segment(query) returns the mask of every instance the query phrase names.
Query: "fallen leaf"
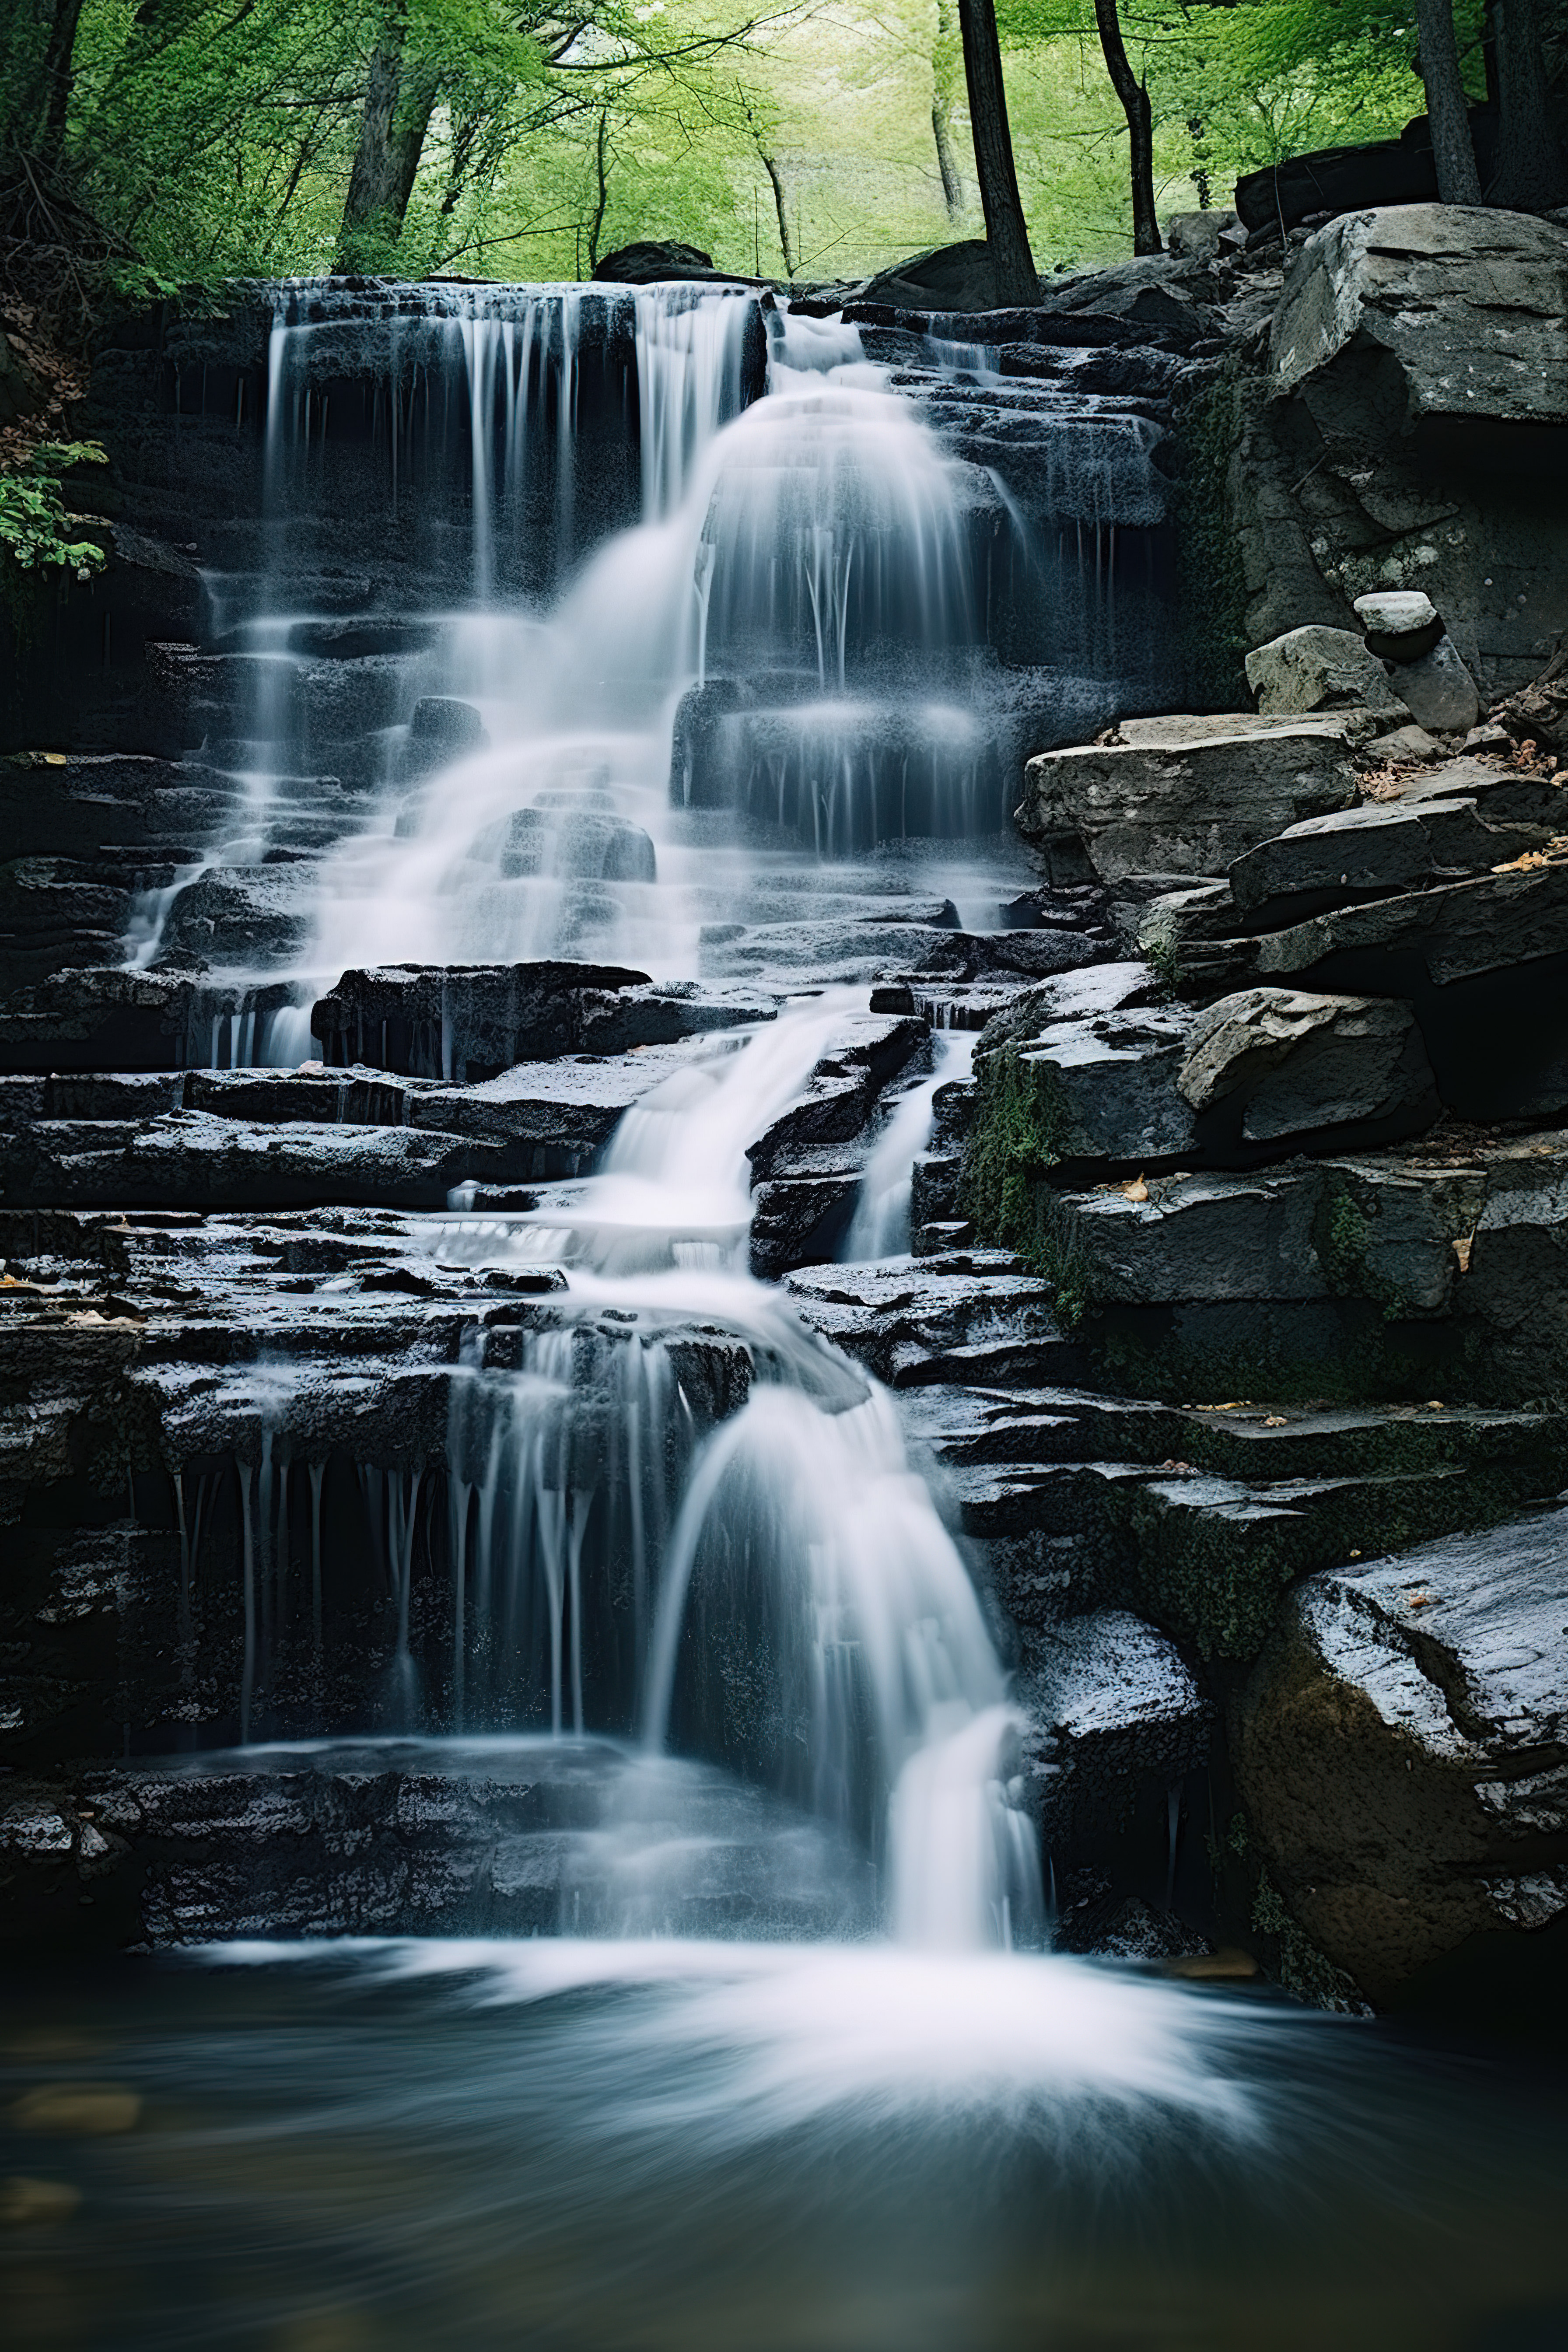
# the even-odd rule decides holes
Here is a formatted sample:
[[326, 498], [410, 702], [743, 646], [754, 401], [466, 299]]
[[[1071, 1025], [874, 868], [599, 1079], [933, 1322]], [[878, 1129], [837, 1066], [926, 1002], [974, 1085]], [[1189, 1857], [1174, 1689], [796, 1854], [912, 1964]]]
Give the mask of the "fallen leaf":
[[1541, 850], [1533, 850], [1523, 853], [1514, 860], [1495, 866], [1490, 870], [1495, 874], [1502, 874], [1512, 871], [1533, 871], [1544, 867], [1551, 862], [1547, 852]]
[[1428, 1401], [1428, 1409], [1436, 1411], [1440, 1411], [1445, 1409], [1441, 1401]]
[[1211, 1954], [1178, 1956], [1163, 1963], [1165, 1973], [1175, 1977], [1197, 1979], [1250, 1979], [1259, 1974], [1258, 1965], [1252, 1956], [1236, 1948], [1223, 1948]]
[[1269, 1428], [1276, 1428], [1287, 1426], [1287, 1417], [1280, 1415], [1269, 1415], [1265, 1417], [1264, 1426]]
[[1140, 1202], [1149, 1200], [1149, 1189], [1142, 1174], [1137, 1179], [1122, 1186], [1123, 1194], [1130, 1202]]
[[1407, 1607], [1413, 1610], [1421, 1609], [1433, 1605], [1435, 1596], [1426, 1591], [1420, 1591], [1407, 1597]]
[[1463, 1275], [1468, 1275], [1475, 1235], [1473, 1231], [1468, 1236], [1453, 1241], [1452, 1246], [1458, 1262], [1459, 1272]]
[[139, 2094], [119, 2085], [70, 2083], [41, 2085], [25, 2094], [14, 2105], [10, 2113], [16, 2127], [26, 2132], [53, 2132], [86, 2136], [113, 2135], [133, 2129], [141, 2116], [142, 2103]]

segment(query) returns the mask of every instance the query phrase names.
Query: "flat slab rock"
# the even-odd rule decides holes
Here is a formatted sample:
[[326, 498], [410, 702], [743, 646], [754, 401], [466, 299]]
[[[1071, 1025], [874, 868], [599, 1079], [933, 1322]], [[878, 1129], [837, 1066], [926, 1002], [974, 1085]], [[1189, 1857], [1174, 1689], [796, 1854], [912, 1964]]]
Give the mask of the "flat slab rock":
[[1017, 1258], [1006, 1251], [976, 1249], [925, 1257], [802, 1269], [786, 1276], [783, 1290], [804, 1321], [886, 1381], [900, 1389], [944, 1381], [1037, 1381], [1076, 1368], [1079, 1352], [1059, 1334], [1052, 1317], [1054, 1286], [1031, 1277]]
[[1473, 1536], [1454, 1537], [1390, 1559], [1310, 1578], [1291, 1597], [1241, 1703], [1234, 1754], [1252, 1831], [1282, 1892], [1314, 1942], [1375, 1998], [1384, 1996], [1479, 1931], [1538, 1928], [1568, 1908], [1568, 1511], [1556, 1508]]
[[487, 1078], [520, 1062], [548, 1060], [565, 1054], [612, 1054], [774, 1017], [777, 1001], [770, 992], [683, 982], [656, 988], [645, 974], [624, 968], [558, 961], [408, 969], [385, 967], [348, 971], [313, 1008], [310, 1024], [329, 1066], [364, 1062], [402, 1075], [461, 1080]]
[[[1151, 1176], [1144, 1189], [1114, 1184], [1059, 1196], [1057, 1239], [1089, 1297], [1100, 1304], [1254, 1309], [1263, 1302], [1360, 1302], [1376, 1311], [1380, 1328], [1414, 1318], [1435, 1342], [1435, 1324], [1451, 1320], [1455, 1342], [1474, 1341], [1494, 1402], [1521, 1402], [1554, 1393], [1568, 1369], [1568, 1136], [1559, 1132], [1496, 1139], [1479, 1135], [1445, 1148], [1440, 1129], [1430, 1143], [1237, 1173]], [[1460, 1355], [1449, 1371], [1472, 1381]]]
[[1269, 905], [1310, 895], [1331, 900], [1373, 893], [1394, 896], [1465, 874], [1483, 873], [1546, 845], [1552, 836], [1545, 827], [1497, 824], [1483, 816], [1475, 797], [1422, 797], [1370, 803], [1297, 824], [1242, 856], [1229, 868], [1228, 877], [1234, 902], [1253, 929], [1272, 928]]
[[1205, 734], [1191, 733], [1192, 721], [1179, 721], [1157, 733], [1152, 722], [1143, 722], [1141, 740], [1046, 753], [1027, 762], [1017, 822], [1026, 837], [1044, 841], [1076, 835], [1105, 882], [1141, 873], [1211, 876], [1226, 872], [1247, 849], [1304, 819], [1353, 805], [1358, 796], [1348, 731], [1331, 719], [1299, 719], [1242, 729], [1215, 719]]

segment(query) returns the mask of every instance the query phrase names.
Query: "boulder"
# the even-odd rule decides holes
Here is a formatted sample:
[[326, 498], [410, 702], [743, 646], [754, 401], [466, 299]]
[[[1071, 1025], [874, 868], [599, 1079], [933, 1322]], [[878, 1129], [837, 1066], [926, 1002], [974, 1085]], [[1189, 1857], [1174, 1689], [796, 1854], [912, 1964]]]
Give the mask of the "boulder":
[[1285, 1900], [1314, 1943], [1374, 1999], [1388, 1999], [1415, 1973], [1484, 1931], [1538, 1929], [1568, 1906], [1568, 1512], [1558, 1508], [1480, 1534], [1452, 1537], [1392, 1559], [1311, 1577], [1290, 1598], [1237, 1709], [1233, 1757], [1251, 1835]]
[[[1371, 207], [1434, 204], [1438, 193], [1429, 120], [1423, 114], [1407, 124], [1398, 138], [1310, 152], [1241, 176], [1235, 186], [1238, 219], [1258, 240], [1281, 236], [1308, 220]], [[1483, 184], [1489, 176], [1498, 137], [1496, 110], [1477, 107], [1469, 110], [1469, 126]]]
[[517, 811], [479, 837], [473, 853], [481, 862], [493, 863], [504, 878], [547, 877], [564, 879], [651, 883], [658, 878], [653, 840], [641, 829], [616, 816], [583, 812], [529, 807]]
[[1026, 1801], [1037, 1814], [1047, 1852], [1088, 1834], [1103, 1836], [1122, 1827], [1142, 1786], [1153, 1782], [1161, 1794], [1207, 1757], [1214, 1712], [1173, 1642], [1128, 1611], [1107, 1610], [1072, 1618], [1028, 1638], [1025, 1664], [1015, 1684], [1015, 1701], [1025, 1712], [1024, 1771]]
[[1194, 212], [1173, 214], [1163, 223], [1166, 249], [1173, 257], [1184, 260], [1213, 260], [1220, 251], [1222, 236], [1240, 226], [1236, 211], [1212, 208]]
[[984, 239], [967, 239], [917, 254], [878, 274], [857, 290], [857, 301], [886, 304], [901, 309], [973, 313], [994, 310], [996, 304], [995, 273], [988, 245]]
[[1175, 1084], [1193, 1109], [1201, 1113], [1224, 1104], [1241, 1110], [1243, 1138], [1263, 1142], [1345, 1126], [1376, 1125], [1385, 1135], [1418, 1133], [1435, 1120], [1440, 1106], [1424, 1042], [1410, 1005], [1394, 1001], [1331, 996], [1261, 987], [1219, 1001], [1194, 1022]]
[[1102, 879], [1113, 881], [1135, 873], [1211, 876], [1223, 872], [1248, 848], [1303, 819], [1352, 806], [1359, 796], [1346, 730], [1331, 719], [1303, 719], [1241, 730], [1216, 719], [1205, 735], [1184, 719], [1168, 728], [1144, 721], [1137, 740], [1040, 754], [1027, 763], [1017, 824], [1026, 836], [1039, 842], [1077, 835]]
[[[1010, 1164], [996, 1172], [1003, 1185], [1016, 1172], [1085, 1163], [1106, 1171], [1175, 1160], [1194, 1153], [1195, 1139], [1191, 1109], [1175, 1089], [1175, 1076], [1186, 1050], [1192, 1016], [1181, 1009], [1152, 1007], [1062, 1013], [1043, 991], [1041, 1000], [1009, 1018], [1005, 1041], [988, 1050], [986, 1032], [976, 1056], [977, 1119], [993, 1130]], [[975, 1176], [981, 1192], [987, 1191], [978, 1162]], [[1005, 1129], [1012, 1150], [1000, 1142]]]
[[1474, 681], [1450, 640], [1445, 635], [1415, 660], [1390, 662], [1387, 673], [1389, 686], [1420, 728], [1437, 735], [1466, 734], [1478, 721], [1480, 703]]
[[1309, 238], [1289, 272], [1271, 332], [1270, 357], [1281, 391], [1303, 385], [1310, 408], [1318, 405], [1312, 381], [1333, 371], [1336, 426], [1351, 430], [1352, 407], [1368, 439], [1415, 432], [1430, 420], [1568, 423], [1568, 236], [1552, 223], [1513, 213], [1412, 203], [1348, 215]]
[[1257, 696], [1260, 713], [1273, 716], [1358, 707], [1395, 715], [1401, 707], [1380, 662], [1355, 634], [1316, 625], [1293, 630], [1248, 653], [1246, 663], [1247, 679]]
[[1374, 738], [1366, 747], [1370, 756], [1382, 762], [1395, 766], [1417, 761], [1424, 762], [1436, 760], [1440, 755], [1438, 743], [1421, 727], [1412, 722]]
[[423, 696], [415, 705], [403, 759], [404, 774], [410, 779], [425, 775], [456, 760], [488, 748], [489, 739], [479, 714], [472, 705], [455, 697]]
[[603, 257], [592, 271], [595, 281], [620, 284], [643, 285], [679, 280], [703, 280], [726, 278], [729, 274], [716, 268], [711, 257], [699, 248], [673, 240], [640, 240]]

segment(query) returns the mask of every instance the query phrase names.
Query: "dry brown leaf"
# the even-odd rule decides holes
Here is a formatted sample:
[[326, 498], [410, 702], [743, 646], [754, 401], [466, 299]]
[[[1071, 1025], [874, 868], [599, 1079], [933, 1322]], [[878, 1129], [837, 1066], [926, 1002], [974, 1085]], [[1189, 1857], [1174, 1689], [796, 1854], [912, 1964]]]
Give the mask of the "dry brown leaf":
[[1140, 1202], [1147, 1201], [1150, 1197], [1148, 1186], [1141, 1173], [1137, 1179], [1121, 1186], [1123, 1194], [1130, 1202]]
[[1282, 1415], [1269, 1415], [1265, 1417], [1264, 1426], [1269, 1428], [1276, 1428], [1287, 1426], [1287, 1417]]
[[1468, 1274], [1475, 1234], [1473, 1231], [1469, 1235], [1454, 1241], [1452, 1244], [1461, 1276]]

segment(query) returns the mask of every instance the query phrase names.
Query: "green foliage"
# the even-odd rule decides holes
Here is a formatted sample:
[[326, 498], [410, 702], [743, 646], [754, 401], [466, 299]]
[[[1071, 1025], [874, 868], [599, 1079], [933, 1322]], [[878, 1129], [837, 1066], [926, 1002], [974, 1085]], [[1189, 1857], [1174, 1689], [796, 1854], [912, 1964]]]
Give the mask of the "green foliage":
[[85, 580], [106, 562], [105, 551], [83, 520], [66, 510], [58, 478], [62, 471], [80, 464], [106, 462], [106, 453], [96, 442], [41, 443], [30, 449], [24, 467], [0, 477], [0, 548], [12, 563], [27, 572], [64, 569]]

